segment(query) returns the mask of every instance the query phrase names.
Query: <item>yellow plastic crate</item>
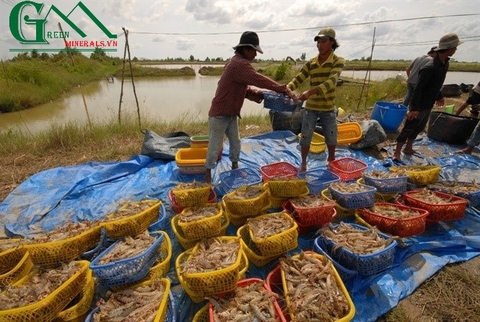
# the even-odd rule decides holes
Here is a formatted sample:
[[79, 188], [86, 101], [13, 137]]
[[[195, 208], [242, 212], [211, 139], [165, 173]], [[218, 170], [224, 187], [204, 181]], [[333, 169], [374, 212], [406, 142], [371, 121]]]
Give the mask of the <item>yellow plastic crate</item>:
[[[349, 307], [347, 314], [343, 317], [334, 321], [339, 322], [344, 322], [351, 321], [355, 315], [355, 306], [340, 276], [335, 268], [333, 264], [331, 264], [332, 273], [333, 273], [335, 281], [341, 291], [345, 297]], [[291, 309], [292, 307], [290, 296], [289, 297], [288, 292], [287, 283], [284, 270], [280, 266], [280, 270], [284, 294], [285, 298], [286, 306], [289, 311], [290, 316], [292, 321], [295, 321], [295, 316]], [[308, 256], [313, 256], [323, 262], [328, 261], [324, 256], [310, 251], [308, 251], [303, 254], [297, 255], [292, 256], [292, 258], [298, 258], [303, 255]]]
[[435, 165], [406, 165], [408, 166], [395, 167], [397, 166], [390, 167], [388, 170], [394, 172], [400, 170], [405, 170], [408, 176], [408, 181], [411, 183], [422, 186], [422, 185], [435, 184], [439, 179], [440, 174], [441, 166]]
[[35, 265], [46, 266], [54, 266], [60, 263], [67, 263], [80, 257], [84, 253], [97, 245], [100, 241], [101, 229], [100, 225], [93, 227], [76, 236], [65, 239], [42, 243], [28, 244], [21, 246], [29, 252], [33, 262]]
[[[0, 321], [53, 321], [57, 316], [81, 291], [86, 282], [88, 272], [89, 272], [89, 261], [78, 261], [81, 267], [78, 271], [60, 286], [45, 298], [26, 306], [5, 310], [0, 310]], [[35, 270], [14, 284], [13, 287], [26, 284], [35, 272]]]
[[225, 204], [223, 204], [224, 210], [225, 215], [226, 215], [231, 223], [236, 226], [241, 226], [245, 224], [248, 220], [249, 218], [253, 218], [267, 213], [271, 206], [270, 200], [268, 199], [267, 198], [268, 204], [257, 213], [253, 215], [234, 214], [230, 212], [226, 209]]
[[[212, 233], [218, 232], [221, 229], [222, 225], [223, 210], [220, 203], [213, 204], [205, 204], [201, 206], [189, 207], [185, 208], [180, 214], [175, 215], [176, 219], [176, 224], [181, 228], [183, 233], [187, 239], [198, 240], [203, 238], [207, 238], [211, 237]], [[204, 207], [216, 207], [216, 214], [201, 219], [188, 222], [182, 222], [180, 219], [183, 213], [190, 211], [199, 211]]]
[[307, 188], [308, 191], [307, 183], [306, 179], [271, 179], [265, 184], [267, 185], [271, 195], [275, 197], [286, 198], [292, 197], [296, 197], [304, 193]]
[[260, 252], [263, 256], [268, 257], [278, 256], [283, 254], [298, 247], [298, 225], [288, 213], [284, 212], [278, 212], [264, 215], [253, 218], [249, 220], [248, 225], [256, 225], [257, 221], [269, 219], [273, 216], [281, 216], [291, 223], [291, 227], [280, 233], [264, 238], [260, 238], [255, 236], [250, 228], [248, 229], [251, 240], [253, 241]]
[[337, 126], [338, 130], [337, 139], [337, 144], [340, 145], [349, 144], [359, 142], [362, 138], [362, 129], [359, 123], [357, 122], [346, 122], [344, 123], [339, 123]]
[[208, 199], [209, 199], [212, 187], [208, 184], [205, 184], [204, 186], [196, 188], [186, 189], [179, 189], [178, 186], [173, 188], [171, 191], [174, 196], [178, 206], [183, 207], [189, 207], [201, 205], [208, 203]]
[[268, 257], [262, 255], [250, 237], [248, 227], [246, 226], [241, 226], [237, 231], [237, 236], [241, 238], [242, 247], [249, 261], [255, 265], [255, 266], [260, 267], [264, 266], [267, 264], [283, 255], [282, 254], [275, 256]]
[[[326, 148], [325, 137], [322, 135], [316, 132], [313, 133], [313, 134], [309, 152], [312, 153], [318, 154], [324, 152]], [[302, 133], [298, 134], [299, 139], [301, 139], [301, 134]]]
[[30, 254], [26, 251], [23, 256], [13, 268], [5, 273], [0, 275], [0, 288], [4, 288], [16, 282], [28, 274], [32, 269], [34, 265], [31, 258]]
[[[135, 236], [145, 231], [148, 227], [151, 224], [158, 220], [159, 215], [159, 211], [162, 201], [160, 200], [143, 200], [137, 202], [140, 203], [156, 201], [154, 205], [147, 209], [129, 217], [116, 220], [106, 221], [101, 223], [100, 226], [104, 228], [108, 236], [113, 239], [117, 239], [122, 238], [128, 236]], [[127, 206], [124, 206], [119, 208], [121, 209]]]
[[175, 155], [175, 159], [177, 166], [181, 167], [182, 166], [203, 166], [205, 162], [208, 148], [180, 148]]
[[[257, 214], [263, 209], [270, 204], [269, 197], [269, 193], [268, 186], [262, 185], [256, 185], [250, 186], [247, 185], [240, 187], [222, 197], [224, 207], [228, 212], [234, 215], [244, 217], [252, 216]], [[238, 192], [244, 192], [249, 189], [258, 189], [262, 191], [259, 195], [253, 198], [239, 199], [232, 199]]]
[[20, 246], [20, 247], [11, 248], [0, 252], [0, 274], [3, 274], [8, 272], [14, 268], [24, 256], [27, 251], [25, 248]]
[[192, 322], [210, 322], [209, 309], [209, 305], [208, 303], [202, 307], [199, 311], [197, 311], [193, 318]]
[[183, 252], [177, 257], [175, 265], [177, 276], [182, 285], [194, 302], [200, 298], [202, 301], [205, 297], [231, 291], [235, 288], [243, 268], [241, 264], [242, 262], [242, 258], [245, 257], [248, 267], [248, 260], [241, 246], [240, 237], [226, 236], [215, 237], [223, 242], [238, 242], [239, 248], [235, 263], [227, 267], [220, 269], [206, 272], [186, 273], [182, 273], [182, 264], [188, 260], [199, 248], [198, 244], [188, 251]]
[[92, 271], [87, 269], [86, 278], [86, 282], [81, 291], [79, 300], [74, 303], [59, 313], [54, 321], [55, 322], [60, 322], [75, 321], [83, 317], [90, 309], [93, 301], [95, 290], [95, 284]]

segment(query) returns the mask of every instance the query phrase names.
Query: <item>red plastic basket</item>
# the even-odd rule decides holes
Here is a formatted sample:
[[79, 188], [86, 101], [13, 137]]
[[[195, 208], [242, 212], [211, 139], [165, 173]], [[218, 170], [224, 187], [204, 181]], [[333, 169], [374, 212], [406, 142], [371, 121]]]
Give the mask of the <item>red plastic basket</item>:
[[427, 210], [429, 214], [426, 219], [430, 222], [447, 221], [452, 221], [460, 219], [464, 217], [465, 211], [468, 203], [467, 199], [457, 196], [438, 191], [430, 191], [435, 195], [445, 200], [445, 203], [441, 204], [435, 204], [427, 202], [417, 197], [419, 193], [422, 193], [422, 190], [412, 190], [404, 192], [402, 195], [405, 205]]
[[320, 198], [325, 200], [329, 203], [322, 205], [318, 206], [306, 207], [302, 207], [295, 204], [295, 199], [290, 199], [286, 201], [282, 204], [283, 209], [294, 216], [295, 220], [303, 226], [322, 226], [328, 224], [332, 220], [335, 210], [336, 202], [320, 196], [312, 195], [307, 196], [313, 198]]
[[401, 237], [407, 237], [422, 233], [425, 231], [426, 223], [426, 219], [429, 214], [427, 210], [396, 204], [385, 202], [375, 203], [375, 206], [385, 206], [398, 208], [400, 210], [409, 210], [416, 214], [414, 214], [410, 217], [400, 219], [384, 215], [373, 211], [369, 208], [364, 208], [358, 209], [358, 213], [362, 219], [366, 221], [370, 225], [375, 226], [382, 232]]
[[349, 157], [345, 157], [329, 162], [328, 165], [329, 169], [340, 177], [341, 180], [345, 182], [357, 179], [362, 176], [363, 172], [367, 169], [368, 165], [362, 161]]
[[269, 164], [260, 167], [263, 182], [267, 182], [270, 178], [287, 177], [296, 177], [299, 172], [298, 168], [294, 165], [288, 162], [283, 161]]

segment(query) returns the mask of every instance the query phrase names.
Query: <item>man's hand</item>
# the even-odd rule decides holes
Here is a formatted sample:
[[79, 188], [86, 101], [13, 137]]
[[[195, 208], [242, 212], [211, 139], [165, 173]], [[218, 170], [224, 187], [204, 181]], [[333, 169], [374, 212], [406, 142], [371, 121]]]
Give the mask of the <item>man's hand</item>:
[[417, 118], [419, 114], [419, 111], [408, 111], [406, 115], [407, 120], [412, 120]]
[[286, 90], [286, 94], [293, 100], [295, 104], [297, 104], [299, 100], [298, 99], [295, 93], [287, 87]]

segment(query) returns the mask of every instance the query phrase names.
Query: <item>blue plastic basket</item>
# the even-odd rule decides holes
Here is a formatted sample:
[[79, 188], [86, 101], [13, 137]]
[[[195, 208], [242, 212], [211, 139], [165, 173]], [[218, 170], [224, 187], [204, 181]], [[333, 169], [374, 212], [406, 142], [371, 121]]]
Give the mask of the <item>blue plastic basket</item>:
[[326, 169], [319, 168], [315, 168], [304, 172], [300, 172], [297, 177], [302, 179], [306, 179], [308, 188], [309, 188], [311, 194], [320, 194], [322, 190], [326, 189], [330, 183], [336, 182], [340, 182], [340, 177], [336, 174]]
[[224, 187], [224, 192], [225, 194], [233, 190], [242, 186], [249, 185], [253, 185], [258, 184], [262, 182], [262, 178], [259, 171], [255, 171], [254, 169], [248, 168], [240, 168], [221, 173], [219, 177], [221, 183]]
[[336, 261], [324, 250], [325, 246], [323, 244], [323, 240], [315, 237], [313, 250], [317, 253], [322, 255], [329, 259], [335, 267], [337, 271], [340, 275], [343, 281], [345, 282], [352, 279], [358, 275], [358, 272], [355, 270], [351, 270], [346, 268]]
[[[333, 199], [341, 206], [348, 209], [354, 209], [371, 207], [374, 205], [376, 188], [371, 186], [360, 184], [361, 186], [366, 187], [367, 190], [359, 192], [349, 193], [342, 192], [338, 190], [331, 186], [328, 187], [329, 190]], [[352, 184], [357, 184], [356, 182]]]
[[167, 215], [166, 210], [164, 203], [161, 203], [159, 214], [159, 219], [153, 223], [148, 227], [149, 232], [154, 232], [160, 230], [164, 230], [162, 231], [168, 230], [168, 225], [170, 221]]
[[279, 111], [290, 112], [294, 111], [297, 107], [301, 107], [303, 103], [301, 100], [296, 105], [291, 98], [285, 95], [276, 93], [265, 92], [263, 93], [264, 101], [264, 107], [275, 111]]
[[404, 193], [407, 189], [408, 176], [406, 175], [397, 177], [389, 178], [378, 178], [370, 176], [364, 173], [363, 175], [364, 183], [367, 185], [372, 186], [376, 188], [378, 192], [383, 193]]
[[[321, 233], [316, 239], [314, 243], [322, 246], [322, 247], [330, 256], [347, 269], [356, 271], [362, 275], [374, 275], [392, 267], [394, 262], [395, 250], [397, 243], [394, 239], [388, 246], [383, 249], [373, 253], [365, 255], [363, 254], [357, 254], [341, 246], [339, 247], [335, 242]], [[354, 228], [361, 230], [367, 230], [370, 229], [360, 225], [349, 223]], [[378, 232], [378, 235], [382, 238], [387, 239], [391, 239], [389, 235]], [[334, 225], [335, 230], [339, 225]]]
[[143, 253], [133, 257], [116, 261], [111, 263], [103, 264], [99, 264], [99, 262], [105, 255], [109, 253], [116, 244], [121, 242], [123, 240], [118, 240], [104, 251], [98, 256], [91, 261], [90, 268], [103, 286], [112, 287], [137, 282], [144, 278], [148, 273], [150, 269], [156, 261], [159, 254], [159, 249], [163, 240], [163, 235], [160, 235], [152, 233], [151, 235], [157, 237], [150, 247]]
[[111, 245], [113, 244], [113, 242], [108, 236], [105, 229], [102, 226], [101, 231], [100, 240], [98, 244], [93, 248], [87, 251], [81, 255], [81, 259], [91, 261], [104, 251]]

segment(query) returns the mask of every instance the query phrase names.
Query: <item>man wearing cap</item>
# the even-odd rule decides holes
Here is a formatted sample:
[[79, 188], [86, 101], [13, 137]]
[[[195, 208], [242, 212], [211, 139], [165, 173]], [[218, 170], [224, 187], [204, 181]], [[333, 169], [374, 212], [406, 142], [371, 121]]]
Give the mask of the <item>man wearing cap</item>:
[[409, 105], [414, 88], [418, 80], [418, 73], [421, 67], [422, 67], [430, 60], [434, 57], [435, 53], [434, 49], [437, 47], [432, 47], [426, 55], [419, 56], [413, 60], [406, 70], [407, 77], [407, 92], [404, 100], [403, 105], [408, 106]]
[[310, 77], [310, 88], [299, 95], [300, 100], [306, 101], [302, 123], [300, 144], [301, 154], [301, 162], [300, 171], [306, 171], [307, 159], [313, 134], [318, 120], [322, 128], [328, 152], [327, 161], [331, 161], [335, 160], [335, 152], [337, 141], [337, 125], [335, 107], [334, 102], [336, 85], [345, 63], [345, 60], [334, 53], [335, 49], [339, 47], [334, 28], [327, 27], [320, 30], [317, 36], [314, 37], [318, 51], [318, 55], [311, 59], [304, 65], [300, 71], [287, 85], [290, 89], [295, 90], [305, 81]]
[[439, 102], [440, 106], [444, 104], [444, 100], [440, 90], [445, 79], [449, 66], [449, 57], [455, 54], [457, 48], [462, 42], [455, 33], [449, 33], [440, 38], [439, 45], [433, 50], [436, 52], [435, 57], [420, 69], [418, 81], [414, 89], [404, 125], [396, 140], [396, 147], [393, 156], [394, 162], [401, 162], [401, 150], [404, 144], [406, 143], [403, 153], [407, 155], [415, 154], [417, 152], [413, 148], [414, 141], [419, 133], [424, 130], [435, 101]]
[[241, 36], [238, 45], [234, 46], [235, 54], [226, 64], [217, 86], [216, 92], [209, 111], [209, 138], [208, 149], [205, 163], [206, 171], [205, 182], [210, 183], [212, 179], [211, 170], [215, 168], [218, 156], [222, 150], [224, 135], [226, 135], [229, 142], [229, 158], [232, 163], [232, 169], [238, 168], [241, 145], [238, 126], [238, 118], [241, 118], [240, 113], [245, 98], [256, 102], [261, 103], [263, 99], [263, 92], [250, 86], [253, 86], [289, 95], [297, 104], [298, 100], [295, 94], [285, 85], [280, 84], [269, 78], [259, 73], [252, 67], [251, 62], [255, 59], [257, 52], [264, 53], [259, 45], [259, 37], [255, 32], [249, 31], [245, 31]]

